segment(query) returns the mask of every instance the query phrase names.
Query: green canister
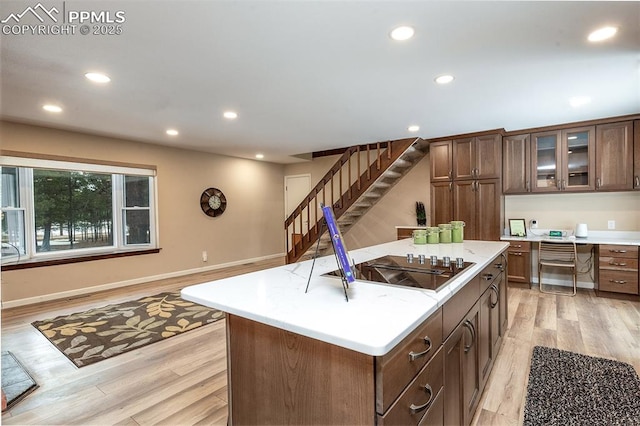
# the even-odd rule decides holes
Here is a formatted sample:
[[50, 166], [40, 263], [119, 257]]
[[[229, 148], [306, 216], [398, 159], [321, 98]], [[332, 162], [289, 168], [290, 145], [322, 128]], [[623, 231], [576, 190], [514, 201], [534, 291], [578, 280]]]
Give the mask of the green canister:
[[420, 229], [418, 230], [414, 230], [412, 234], [413, 238], [414, 244], [426, 244], [427, 242], [427, 231], [424, 229]]
[[427, 244], [438, 244], [439, 242], [439, 232], [440, 228], [438, 227], [428, 227], [426, 228], [427, 236]]
[[450, 223], [452, 227], [452, 242], [455, 243], [462, 243], [464, 238], [464, 230], [465, 222], [463, 221], [451, 221]]
[[451, 243], [452, 239], [452, 225], [448, 223], [446, 224], [440, 224], [438, 225], [439, 229], [439, 242], [442, 243]]

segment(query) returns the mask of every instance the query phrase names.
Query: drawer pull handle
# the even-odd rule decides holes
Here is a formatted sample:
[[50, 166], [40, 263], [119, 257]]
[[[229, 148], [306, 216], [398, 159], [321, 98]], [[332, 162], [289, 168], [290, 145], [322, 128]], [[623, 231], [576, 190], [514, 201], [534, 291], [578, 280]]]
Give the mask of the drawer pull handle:
[[419, 358], [426, 355], [431, 349], [432, 347], [432, 343], [431, 339], [427, 336], [426, 337], [425, 335], [424, 340], [425, 345], [427, 345], [427, 349], [421, 352], [415, 354], [412, 350], [409, 354], [410, 361], [414, 361]]
[[625, 280], [610, 280], [608, 281], [614, 283], [619, 284], [625, 284], [628, 282]]
[[610, 249], [609, 251], [615, 253], [627, 253], [627, 250]]
[[493, 280], [494, 277], [493, 274], [487, 273], [489, 274], [483, 274], [483, 279], [487, 281], [489, 281]]
[[496, 295], [496, 299], [495, 303], [491, 300], [491, 296], [489, 299], [490, 304], [490, 308], [493, 309], [498, 305], [500, 298], [500, 292], [498, 288], [495, 284], [492, 284], [490, 288], [495, 294]]
[[621, 263], [617, 263], [612, 261], [611, 260], [610, 265], [619, 266], [627, 266], [627, 263], [623, 262]]
[[430, 385], [426, 384], [423, 388], [429, 395], [429, 399], [425, 403], [421, 405], [417, 405], [413, 404], [410, 405], [411, 413], [414, 414], [418, 413], [426, 409], [431, 403], [433, 399], [434, 394], [432, 389]]
[[464, 346], [464, 352], [466, 353], [470, 351], [470, 350], [474, 345], [476, 336], [475, 329], [473, 324], [470, 320], [466, 320], [463, 322], [463, 326], [464, 326], [470, 330], [472, 339], [470, 344]]
[[514, 245], [511, 247], [516, 248], [522, 248], [522, 245], [518, 244], [519, 245]]

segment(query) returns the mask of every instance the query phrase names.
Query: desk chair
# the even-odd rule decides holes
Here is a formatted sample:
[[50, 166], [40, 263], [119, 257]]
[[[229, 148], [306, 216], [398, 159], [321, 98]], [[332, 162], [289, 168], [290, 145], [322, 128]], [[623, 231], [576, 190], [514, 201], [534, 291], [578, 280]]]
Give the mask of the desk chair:
[[[577, 263], [576, 244], [572, 241], [561, 241], [557, 242], [543, 241], [539, 241], [538, 282], [541, 293], [555, 294], [575, 296], [577, 289]], [[569, 268], [572, 270], [573, 288], [573, 292], [571, 293], [560, 291], [549, 291], [543, 289], [542, 280], [542, 266], [564, 268]]]

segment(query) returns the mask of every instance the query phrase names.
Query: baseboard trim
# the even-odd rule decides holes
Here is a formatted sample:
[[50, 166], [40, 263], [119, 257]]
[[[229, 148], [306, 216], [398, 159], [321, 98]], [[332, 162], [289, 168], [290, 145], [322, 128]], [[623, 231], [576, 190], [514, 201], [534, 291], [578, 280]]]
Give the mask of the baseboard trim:
[[[543, 285], [547, 285], [567, 287], [572, 287], [571, 279], [567, 280], [553, 279], [543, 278]], [[594, 289], [595, 285], [593, 282], [577, 281], [576, 288], [590, 289]], [[532, 279], [532, 285], [538, 286], [538, 279]]]
[[102, 291], [135, 285], [157, 280], [172, 278], [198, 273], [221, 269], [256, 262], [274, 259], [280, 257], [284, 257], [286, 253], [279, 253], [270, 255], [208, 266], [204, 267], [178, 271], [111, 283], [80, 289], [71, 290], [32, 297], [1, 302], [2, 309], [7, 309], [56, 300], [77, 297]]

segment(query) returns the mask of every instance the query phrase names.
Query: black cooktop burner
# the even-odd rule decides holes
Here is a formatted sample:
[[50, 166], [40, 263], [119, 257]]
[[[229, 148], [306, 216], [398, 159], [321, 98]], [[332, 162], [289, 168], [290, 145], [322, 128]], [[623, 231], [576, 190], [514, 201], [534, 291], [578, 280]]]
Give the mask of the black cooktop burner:
[[[409, 261], [408, 257], [398, 256], [385, 256], [355, 265], [357, 279], [408, 287], [436, 290], [440, 289], [452, 278], [457, 274], [475, 263], [465, 261], [461, 267], [457, 265], [454, 258], [448, 266], [444, 266], [445, 262], [440, 258], [436, 265], [432, 265], [428, 257], [421, 263], [418, 258], [414, 257]], [[333, 271], [329, 275], [339, 275], [339, 271]]]

